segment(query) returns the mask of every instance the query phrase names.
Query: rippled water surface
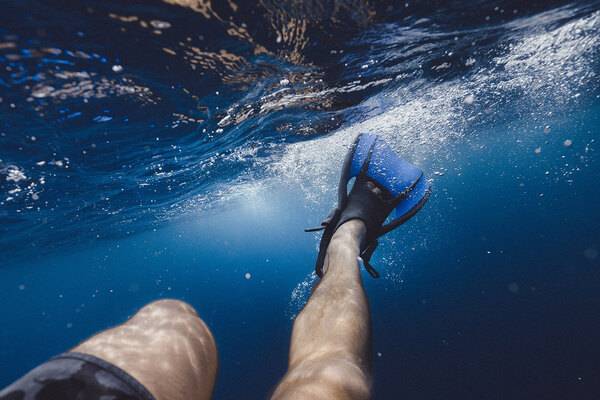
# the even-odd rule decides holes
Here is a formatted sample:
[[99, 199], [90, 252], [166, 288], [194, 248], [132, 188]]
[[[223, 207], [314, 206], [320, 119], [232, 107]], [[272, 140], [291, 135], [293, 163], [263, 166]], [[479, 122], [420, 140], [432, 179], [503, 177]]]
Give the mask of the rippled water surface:
[[600, 121], [600, 4], [596, 2], [495, 2], [237, 1], [177, 0], [151, 1], [7, 1], [0, 16], [0, 282], [3, 322], [0, 332], [0, 387], [50, 355], [63, 351], [94, 332], [120, 322], [146, 302], [159, 297], [180, 297], [198, 308], [217, 336], [222, 360], [216, 398], [264, 398], [285, 369], [290, 323], [309, 295], [317, 238], [301, 231], [321, 220], [333, 204], [337, 177], [346, 148], [360, 131], [378, 133], [406, 158], [422, 167], [432, 180], [433, 197], [419, 215], [385, 240], [373, 260], [384, 276], [379, 280], [365, 279], [373, 313], [375, 398], [595, 398], [600, 391], [598, 362], [600, 259], [600, 202], [598, 146]]

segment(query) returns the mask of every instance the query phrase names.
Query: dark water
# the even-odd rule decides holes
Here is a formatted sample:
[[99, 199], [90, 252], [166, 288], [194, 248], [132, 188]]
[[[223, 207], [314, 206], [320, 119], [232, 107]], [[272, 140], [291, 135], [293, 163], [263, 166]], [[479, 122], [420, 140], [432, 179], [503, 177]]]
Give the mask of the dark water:
[[178, 297], [193, 304], [217, 335], [221, 365], [215, 398], [264, 398], [285, 370], [291, 321], [309, 295], [317, 238], [301, 231], [321, 220], [333, 203], [338, 171], [347, 145], [363, 130], [380, 134], [406, 158], [422, 167], [433, 180], [434, 193], [426, 207], [410, 222], [386, 239], [373, 260], [383, 273], [382, 280], [364, 279], [373, 312], [375, 398], [594, 399], [600, 395], [600, 295], [600, 202], [598, 144], [600, 121], [600, 4], [596, 2], [382, 2], [375, 4], [359, 1], [249, 3], [169, 0], [138, 2], [11, 1], [3, 3], [0, 24], [0, 387], [42, 361], [99, 330], [121, 322], [146, 302], [162, 297]]

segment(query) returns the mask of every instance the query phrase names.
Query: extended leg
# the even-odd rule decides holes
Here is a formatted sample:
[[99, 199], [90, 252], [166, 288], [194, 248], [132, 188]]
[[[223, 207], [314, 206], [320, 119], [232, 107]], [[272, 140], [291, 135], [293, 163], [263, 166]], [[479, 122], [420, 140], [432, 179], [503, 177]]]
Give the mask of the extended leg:
[[198, 316], [192, 307], [180, 301], [174, 300], [160, 300], [143, 307], [140, 311], [124, 324], [100, 333], [77, 346], [72, 351], [96, 356], [126, 371], [148, 389], [157, 400], [170, 400], [209, 399], [212, 393], [217, 369], [217, 353], [214, 338], [206, 325]]
[[324, 267], [325, 273], [321, 281], [314, 291], [305, 307], [295, 320], [292, 335], [288, 371], [276, 389], [272, 399], [368, 399], [370, 394], [370, 319], [367, 300], [361, 282], [357, 258], [359, 254], [359, 246], [366, 232], [365, 224], [359, 220], [351, 220], [339, 227], [328, 246]]

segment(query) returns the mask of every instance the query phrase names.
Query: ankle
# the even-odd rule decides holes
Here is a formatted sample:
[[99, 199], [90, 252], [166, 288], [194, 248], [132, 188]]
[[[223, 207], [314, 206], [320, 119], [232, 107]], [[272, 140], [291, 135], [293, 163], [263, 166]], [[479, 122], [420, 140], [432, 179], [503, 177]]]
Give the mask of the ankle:
[[[360, 220], [354, 219], [348, 221], [340, 226], [335, 232], [328, 245], [322, 271], [322, 278], [333, 273], [336, 275], [340, 273], [346, 275], [350, 273], [358, 274], [358, 266], [357, 259], [360, 253], [360, 249], [361, 243], [366, 235], [366, 225]], [[349, 265], [353, 265], [357, 268], [348, 268]]]
[[337, 247], [347, 248], [360, 253], [360, 246], [366, 235], [366, 226], [362, 220], [358, 219], [352, 219], [342, 224], [335, 232], [329, 245], [329, 248], [339, 248]]

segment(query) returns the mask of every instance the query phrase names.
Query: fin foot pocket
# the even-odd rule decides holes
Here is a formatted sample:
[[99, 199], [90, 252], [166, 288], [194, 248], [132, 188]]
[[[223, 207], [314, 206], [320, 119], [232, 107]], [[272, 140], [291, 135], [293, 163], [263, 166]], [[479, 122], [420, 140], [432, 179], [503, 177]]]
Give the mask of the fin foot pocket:
[[[389, 146], [375, 134], [359, 134], [346, 156], [343, 167], [338, 189], [338, 205], [322, 223], [320, 227], [305, 229], [306, 232], [323, 231], [315, 267], [316, 275], [323, 277], [323, 266], [327, 248], [336, 230], [344, 223], [353, 219], [361, 219], [367, 227], [366, 238], [360, 249], [360, 256], [367, 271], [376, 279], [380, 275], [370, 263], [370, 259], [378, 244], [377, 238], [396, 228], [416, 214], [423, 206], [428, 198], [431, 189], [421, 170], [397, 156]], [[356, 178], [349, 195], [346, 189], [351, 178]], [[395, 216], [388, 224], [384, 223], [391, 212], [395, 212]]]

